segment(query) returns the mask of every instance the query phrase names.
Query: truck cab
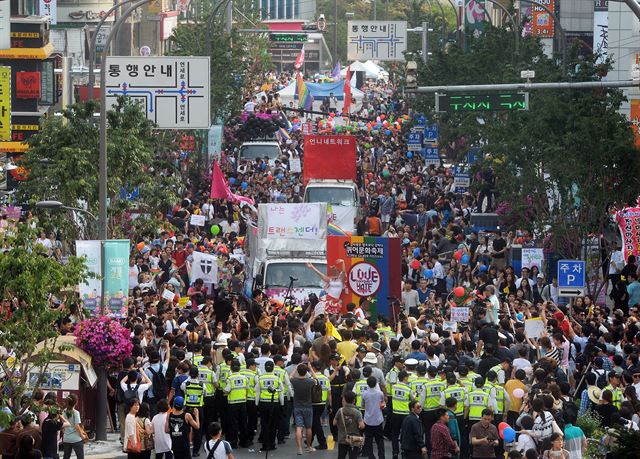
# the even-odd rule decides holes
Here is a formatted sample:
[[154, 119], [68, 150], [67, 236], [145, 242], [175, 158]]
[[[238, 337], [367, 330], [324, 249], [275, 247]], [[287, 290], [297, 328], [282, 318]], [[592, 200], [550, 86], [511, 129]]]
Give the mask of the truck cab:
[[267, 140], [262, 141], [258, 141], [244, 142], [239, 148], [236, 165], [238, 165], [245, 161], [254, 161], [257, 159], [266, 159], [271, 166], [275, 165], [275, 160], [281, 158], [282, 152], [279, 144], [277, 141]]
[[305, 189], [304, 198], [304, 202], [309, 203], [323, 202], [327, 203], [329, 217], [329, 221], [340, 227], [343, 230], [355, 235], [357, 231], [357, 225], [364, 217], [362, 207], [360, 203], [357, 185], [352, 180], [320, 179], [315, 179], [309, 181]]
[[[318, 257], [290, 258], [282, 258], [276, 257], [265, 260], [260, 268], [260, 274], [256, 279], [255, 287], [261, 288], [268, 297], [280, 301], [284, 301], [291, 284], [290, 296], [296, 305], [303, 306], [312, 292], [319, 297], [324, 287], [322, 279], [306, 265], [311, 262], [320, 272], [326, 272], [326, 260]], [[259, 281], [262, 281], [260, 286]]]

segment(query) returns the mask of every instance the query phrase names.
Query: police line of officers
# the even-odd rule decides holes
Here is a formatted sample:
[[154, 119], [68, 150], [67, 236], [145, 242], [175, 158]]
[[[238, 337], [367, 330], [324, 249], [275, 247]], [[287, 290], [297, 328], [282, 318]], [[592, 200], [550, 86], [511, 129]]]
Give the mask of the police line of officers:
[[[217, 420], [221, 422], [227, 440], [233, 448], [252, 446], [260, 417], [260, 440], [263, 451], [276, 449], [276, 439], [282, 444], [289, 430], [293, 390], [284, 365], [284, 358], [278, 355], [264, 364], [264, 371], [259, 371], [254, 359], [247, 359], [226, 348], [222, 354], [224, 361], [214, 371], [211, 357], [196, 356], [190, 377], [185, 383], [185, 405], [188, 410], [200, 410], [200, 419], [205, 419], [204, 427]], [[437, 408], [446, 407], [456, 414], [461, 430], [461, 447], [462, 458], [468, 451], [468, 428], [482, 418], [482, 410], [488, 407], [495, 413], [494, 422], [505, 420], [510, 398], [503, 387], [509, 364], [504, 362], [490, 369], [485, 379], [462, 364], [455, 373], [449, 369], [428, 368], [414, 359], [403, 360], [399, 355], [392, 359], [393, 366], [385, 377], [384, 387], [380, 387], [385, 396], [387, 420], [384, 427], [385, 436], [391, 437], [394, 458], [399, 454], [399, 436], [403, 418], [410, 414], [409, 403], [413, 400], [419, 401], [424, 408], [421, 417], [424, 426], [425, 442], [430, 448], [430, 428], [437, 420], [435, 415]], [[340, 405], [343, 390], [351, 390], [356, 393], [356, 406], [364, 411], [362, 394], [369, 388], [367, 380], [377, 368], [367, 367], [352, 372], [345, 366], [339, 353], [331, 357], [331, 366], [323, 374], [317, 361], [313, 363], [316, 371], [314, 376], [322, 390], [314, 399], [313, 435], [317, 437], [320, 449], [326, 449], [326, 441], [320, 422], [323, 413], [328, 406], [331, 422]], [[201, 437], [201, 432], [194, 432], [194, 450]], [[337, 431], [330, 421], [333, 437], [337, 439]]]

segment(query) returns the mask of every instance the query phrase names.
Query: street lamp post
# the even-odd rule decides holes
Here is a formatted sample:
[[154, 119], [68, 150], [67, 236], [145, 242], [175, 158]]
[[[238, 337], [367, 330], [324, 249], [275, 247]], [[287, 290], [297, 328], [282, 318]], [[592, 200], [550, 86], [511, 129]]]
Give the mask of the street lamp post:
[[88, 210], [76, 207], [66, 206], [62, 202], [53, 200], [46, 200], [42, 201], [36, 202], [35, 207], [40, 209], [53, 210], [66, 210], [74, 212], [79, 212], [87, 215], [91, 220], [92, 226], [96, 227], [98, 220], [96, 216]]

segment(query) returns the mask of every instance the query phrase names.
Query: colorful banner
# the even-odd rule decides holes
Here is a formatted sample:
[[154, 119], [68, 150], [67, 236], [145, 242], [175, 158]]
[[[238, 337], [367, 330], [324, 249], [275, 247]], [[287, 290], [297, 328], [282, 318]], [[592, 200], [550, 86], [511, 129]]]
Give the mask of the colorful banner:
[[260, 215], [259, 217], [262, 223], [264, 217], [264, 225], [259, 227], [264, 228], [265, 234], [261, 236], [270, 239], [318, 239], [324, 237], [326, 230], [326, 220], [327, 218], [326, 207], [320, 203], [305, 203], [277, 204], [273, 203], [266, 205], [266, 216]]
[[636, 148], [640, 148], [640, 99], [630, 99], [630, 120], [631, 128], [634, 134], [634, 143]]
[[208, 154], [210, 159], [220, 160], [221, 150], [222, 152], [223, 134], [223, 125], [219, 124], [215, 124], [210, 127], [208, 133]]
[[305, 184], [311, 179], [342, 179], [355, 181], [356, 177], [356, 140], [354, 136], [340, 135], [304, 135], [304, 149], [303, 180]]
[[525, 268], [525, 267], [530, 269], [535, 265], [540, 271], [544, 266], [544, 250], [541, 248], [522, 248], [521, 253], [521, 268]]
[[621, 235], [623, 245], [622, 249], [626, 260], [630, 254], [637, 257], [640, 253], [640, 207], [634, 207], [632, 208], [625, 208], [616, 213], [616, 219]]
[[109, 240], [103, 241], [103, 254], [104, 258], [103, 262], [104, 270], [103, 276], [104, 294], [106, 304], [105, 313], [110, 312], [117, 316], [127, 316], [129, 281], [128, 277], [129, 267], [130, 241], [127, 238], [126, 240]]
[[15, 72], [16, 82], [15, 86], [16, 90], [16, 97], [26, 99], [36, 99], [40, 98], [40, 87], [41, 77], [40, 72]]
[[[401, 269], [400, 238], [392, 238], [352, 236], [328, 236], [327, 241], [327, 276], [339, 276], [345, 279], [341, 296], [342, 310], [346, 312], [346, 304], [352, 302], [358, 305], [365, 299], [369, 299], [368, 310], [374, 320], [380, 314], [387, 317], [391, 316], [390, 298], [394, 298], [400, 301], [401, 295]], [[344, 260], [345, 273], [340, 273], [342, 264], [339, 260]], [[396, 321], [395, 310], [390, 320]]]
[[76, 240], [76, 255], [79, 257], [86, 257], [86, 264], [89, 273], [95, 275], [95, 278], [90, 278], [84, 283], [79, 283], [79, 292], [85, 311], [92, 313], [96, 310], [100, 302], [101, 292], [101, 282], [100, 278], [102, 273], [101, 258], [101, 241], [97, 240]]
[[[543, 8], [535, 4], [532, 9], [532, 35], [542, 38], [554, 38], [554, 20], [550, 13]], [[542, 4], [555, 14], [555, 0], [539, 0], [538, 2]]]
[[[465, 0], [464, 7], [464, 25], [465, 35], [468, 37], [479, 37], [482, 33], [484, 28], [486, 11], [485, 10], [485, 0]], [[467, 40], [465, 40], [465, 47], [467, 47]]]

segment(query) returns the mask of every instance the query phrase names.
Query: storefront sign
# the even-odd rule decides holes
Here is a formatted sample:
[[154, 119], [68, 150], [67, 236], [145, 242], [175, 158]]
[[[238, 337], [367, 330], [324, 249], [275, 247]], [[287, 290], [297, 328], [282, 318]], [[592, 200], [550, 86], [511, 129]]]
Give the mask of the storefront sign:
[[16, 97], [24, 99], [36, 99], [40, 97], [40, 72], [16, 72], [16, 85], [15, 83], [16, 91]]

